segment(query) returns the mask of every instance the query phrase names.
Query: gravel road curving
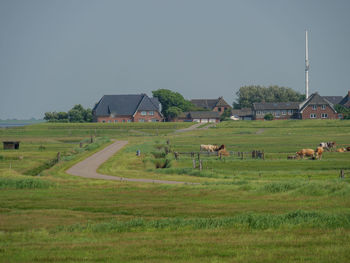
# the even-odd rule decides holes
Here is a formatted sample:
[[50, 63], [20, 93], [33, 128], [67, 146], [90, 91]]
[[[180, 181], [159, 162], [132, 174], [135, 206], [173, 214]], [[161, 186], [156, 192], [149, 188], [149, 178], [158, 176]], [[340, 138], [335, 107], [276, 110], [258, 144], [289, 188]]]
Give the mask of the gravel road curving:
[[101, 174], [97, 172], [98, 167], [105, 162], [128, 143], [127, 141], [117, 141], [102, 150], [94, 154], [82, 161], [76, 164], [67, 170], [66, 171], [68, 174], [81, 177], [97, 179], [110, 180], [122, 181], [137, 182], [149, 183], [170, 184], [198, 184], [196, 183], [192, 183], [176, 181], [146, 179], [126, 178], [122, 177], [112, 176]]

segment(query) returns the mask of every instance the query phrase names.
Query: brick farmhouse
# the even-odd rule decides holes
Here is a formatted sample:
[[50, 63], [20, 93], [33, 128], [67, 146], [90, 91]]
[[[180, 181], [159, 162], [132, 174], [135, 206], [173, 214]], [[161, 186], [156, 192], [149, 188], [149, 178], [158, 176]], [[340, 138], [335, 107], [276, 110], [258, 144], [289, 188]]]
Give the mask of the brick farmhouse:
[[217, 99], [193, 99], [190, 101], [191, 103], [199, 108], [202, 108], [207, 110], [208, 111], [218, 112], [220, 116], [221, 115], [222, 115], [226, 109], [232, 109], [232, 107], [222, 98], [224, 97], [220, 97]]
[[161, 113], [161, 105], [157, 98], [150, 98], [145, 94], [138, 94], [134, 95], [104, 95], [96, 105], [93, 109], [93, 121], [96, 122], [110, 123], [125, 122], [158, 122], [163, 121], [163, 117]]
[[253, 119], [258, 120], [263, 120], [265, 115], [271, 113], [274, 117], [274, 119], [336, 119], [341, 118], [335, 109], [333, 105], [340, 103], [342, 97], [338, 96], [334, 96], [322, 97], [318, 93], [314, 93], [306, 100], [302, 102], [291, 102], [269, 103], [254, 103], [252, 108], [253, 112]]

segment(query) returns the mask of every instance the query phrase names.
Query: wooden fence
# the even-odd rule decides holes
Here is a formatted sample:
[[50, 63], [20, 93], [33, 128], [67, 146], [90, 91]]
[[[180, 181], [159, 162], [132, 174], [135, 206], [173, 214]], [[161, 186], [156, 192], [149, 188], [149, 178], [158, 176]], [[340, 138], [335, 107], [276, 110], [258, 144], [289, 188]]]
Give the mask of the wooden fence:
[[[174, 156], [177, 161], [179, 159], [181, 155], [189, 155], [193, 160], [196, 156], [199, 161], [201, 158], [201, 156], [206, 157], [216, 156], [220, 158], [220, 159], [224, 156], [222, 155], [221, 155], [219, 151], [217, 152], [212, 152], [206, 151], [208, 152], [199, 151], [201, 152], [174, 152]], [[230, 155], [231, 156], [235, 157], [235, 156], [243, 160], [243, 159], [247, 158], [260, 159], [265, 159], [265, 155], [263, 149], [262, 151], [258, 150], [254, 150], [251, 152], [240, 152], [228, 151]]]

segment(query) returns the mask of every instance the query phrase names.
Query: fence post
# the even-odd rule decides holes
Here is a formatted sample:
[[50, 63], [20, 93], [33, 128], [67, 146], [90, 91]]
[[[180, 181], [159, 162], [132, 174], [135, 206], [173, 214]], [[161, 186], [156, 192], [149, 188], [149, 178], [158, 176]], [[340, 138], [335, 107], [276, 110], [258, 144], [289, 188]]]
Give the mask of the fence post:
[[[90, 139], [90, 143], [93, 143], [93, 136], [91, 135]], [[95, 131], [96, 131], [96, 130], [95, 129]]]
[[340, 178], [343, 179], [344, 179], [345, 175], [343, 168], [340, 172]]
[[57, 154], [57, 162], [59, 162], [61, 158], [61, 153], [59, 151]]
[[193, 169], [197, 168], [196, 167], [196, 159], [194, 158], [192, 159], [193, 165]]
[[83, 147], [83, 143], [81, 141], [79, 145], [80, 147], [81, 149]]
[[241, 158], [243, 161], [244, 156], [244, 152], [241, 152]]
[[174, 152], [174, 156], [177, 161], [179, 156], [178, 152]]
[[202, 168], [202, 160], [199, 160], [199, 169], [201, 172]]

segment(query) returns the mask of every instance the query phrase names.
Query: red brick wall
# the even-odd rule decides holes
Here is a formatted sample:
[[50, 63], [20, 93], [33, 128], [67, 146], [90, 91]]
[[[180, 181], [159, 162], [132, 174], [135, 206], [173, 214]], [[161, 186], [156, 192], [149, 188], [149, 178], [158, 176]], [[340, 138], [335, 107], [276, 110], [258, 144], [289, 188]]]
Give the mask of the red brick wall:
[[[227, 107], [220, 106], [222, 107], [214, 107], [212, 111], [216, 112], [220, 112], [219, 113], [221, 116], [224, 112], [225, 108], [228, 109], [230, 109], [230, 107], [226, 106]], [[221, 108], [221, 111], [219, 111], [219, 108]]]
[[147, 111], [147, 115], [141, 115], [141, 111], [139, 111], [135, 114], [134, 118], [134, 122], [139, 122], [140, 119], [144, 119], [146, 123], [147, 122], [151, 122], [152, 120], [153, 119], [157, 119], [160, 123], [163, 119], [159, 113], [158, 111], [154, 111], [154, 115], [150, 115], [148, 114], [149, 112]]
[[125, 123], [126, 122], [129, 120], [133, 120], [132, 116], [122, 116], [114, 117], [106, 116], [102, 116], [104, 117], [99, 117], [97, 118], [97, 122], [101, 122], [105, 121], [107, 124], [109, 121], [113, 123], [116, 121], [119, 123], [119, 122], [123, 122], [123, 119]]
[[151, 119], [156, 119], [160, 122], [164, 120], [163, 119], [159, 113], [160, 112], [154, 111], [154, 115], [148, 115], [148, 113], [147, 111], [147, 115], [143, 116], [142, 116], [140, 111], [138, 111], [133, 118], [133, 116], [119, 116], [113, 117], [107, 116], [99, 117], [97, 118], [97, 122], [101, 122], [105, 121], [107, 124], [109, 121], [113, 123], [116, 121], [119, 123], [125, 121], [123, 122], [127, 122], [129, 120], [132, 122], [139, 122], [140, 119], [144, 119], [146, 123], [147, 122], [151, 122], [153, 120]]
[[308, 105], [304, 110], [302, 114], [302, 119], [311, 119], [310, 116], [311, 113], [316, 114], [316, 118], [314, 119], [323, 119], [321, 116], [322, 113], [327, 113], [328, 115], [328, 117], [324, 119], [339, 119], [338, 118], [338, 114], [333, 111], [332, 108], [327, 105], [324, 111], [321, 107], [321, 105], [317, 105], [317, 106], [316, 110], [313, 110], [312, 105]]

